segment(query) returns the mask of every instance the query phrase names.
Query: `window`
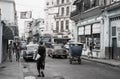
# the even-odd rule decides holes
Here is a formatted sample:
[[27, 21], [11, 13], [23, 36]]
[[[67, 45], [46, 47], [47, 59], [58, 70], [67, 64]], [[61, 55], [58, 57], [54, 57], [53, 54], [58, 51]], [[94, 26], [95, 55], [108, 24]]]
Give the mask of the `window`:
[[61, 32], [63, 32], [64, 28], [64, 21], [61, 21]]
[[49, 2], [47, 2], [46, 4], [48, 7], [49, 3]]
[[57, 0], [57, 4], [59, 4], [59, 0]]
[[65, 0], [62, 0], [61, 4], [62, 3], [63, 5], [64, 1]]
[[111, 0], [111, 4], [115, 2], [120, 1], [120, 0]]
[[52, 6], [54, 4], [53, 0], [52, 2]]
[[59, 29], [59, 21], [57, 21], [56, 24], [56, 30], [58, 33]]
[[66, 10], [66, 15], [69, 15], [69, 7], [67, 7]]
[[59, 13], [57, 13], [56, 16], [59, 17]]
[[91, 0], [91, 7], [94, 7], [99, 5], [99, 0]]
[[66, 20], [66, 29], [69, 30], [69, 20]]
[[69, 0], [66, 1], [69, 2]]
[[65, 15], [64, 14], [64, 8], [61, 8], [61, 16]]
[[114, 27], [116, 26], [112, 27], [112, 36], [116, 36], [116, 27]]

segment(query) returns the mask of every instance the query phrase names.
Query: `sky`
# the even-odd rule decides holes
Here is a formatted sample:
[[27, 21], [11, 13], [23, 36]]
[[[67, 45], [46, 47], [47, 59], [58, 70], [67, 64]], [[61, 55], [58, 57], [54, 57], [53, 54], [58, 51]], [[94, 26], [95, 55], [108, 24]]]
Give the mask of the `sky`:
[[[15, 0], [16, 4], [16, 8], [18, 16], [19, 17], [20, 16], [20, 12], [27, 11], [32, 11], [33, 12], [32, 15], [34, 17], [31, 17], [36, 19], [37, 18], [44, 18], [45, 16], [44, 17], [45, 13], [44, 11], [45, 7], [45, 0]], [[18, 21], [19, 31], [20, 37], [24, 32], [24, 21], [25, 20], [18, 18]]]

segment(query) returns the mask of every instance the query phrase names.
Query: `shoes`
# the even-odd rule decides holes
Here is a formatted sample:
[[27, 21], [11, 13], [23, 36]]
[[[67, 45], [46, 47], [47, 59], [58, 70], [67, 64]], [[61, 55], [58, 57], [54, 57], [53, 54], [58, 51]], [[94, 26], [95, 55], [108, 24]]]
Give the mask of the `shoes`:
[[44, 73], [42, 71], [41, 73], [42, 77], [45, 77]]
[[36, 76], [39, 77], [41, 77], [41, 75]]

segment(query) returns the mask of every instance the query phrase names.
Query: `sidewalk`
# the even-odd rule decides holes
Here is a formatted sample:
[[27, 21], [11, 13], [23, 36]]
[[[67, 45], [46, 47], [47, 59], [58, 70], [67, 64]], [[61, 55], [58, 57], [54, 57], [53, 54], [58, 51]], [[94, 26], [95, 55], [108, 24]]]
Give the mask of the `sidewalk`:
[[104, 59], [94, 58], [90, 58], [86, 56], [82, 56], [82, 59], [90, 61], [96, 62], [108, 65], [115, 67], [119, 67], [120, 69], [120, 61], [116, 60], [108, 59]]
[[7, 61], [1, 64], [0, 65], [0, 79], [23, 79], [23, 74], [21, 66], [21, 63], [20, 62], [16, 62], [14, 57], [13, 62], [11, 62]]

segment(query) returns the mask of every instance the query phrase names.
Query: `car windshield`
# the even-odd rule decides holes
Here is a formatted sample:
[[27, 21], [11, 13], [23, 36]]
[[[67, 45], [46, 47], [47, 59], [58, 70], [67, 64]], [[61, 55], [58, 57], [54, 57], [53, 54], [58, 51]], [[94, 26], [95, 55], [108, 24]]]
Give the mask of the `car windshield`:
[[36, 46], [28, 46], [27, 49], [29, 51], [33, 51], [37, 50], [38, 47]]
[[54, 45], [54, 49], [62, 49], [62, 45]]

